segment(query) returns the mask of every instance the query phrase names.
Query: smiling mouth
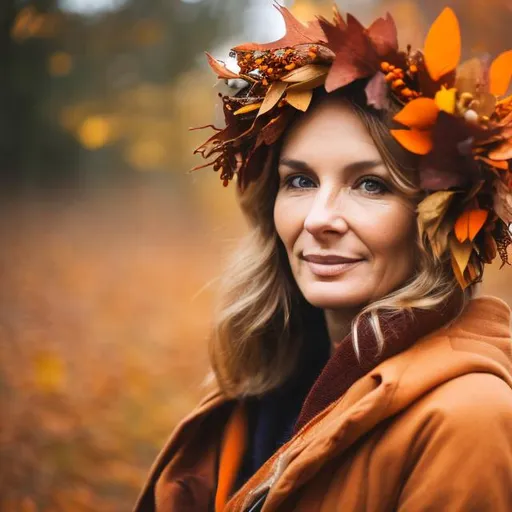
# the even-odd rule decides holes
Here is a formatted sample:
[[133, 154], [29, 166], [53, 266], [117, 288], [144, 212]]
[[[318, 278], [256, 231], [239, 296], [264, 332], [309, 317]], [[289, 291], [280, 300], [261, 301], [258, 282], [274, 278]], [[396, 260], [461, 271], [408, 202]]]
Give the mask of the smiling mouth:
[[335, 276], [340, 275], [352, 269], [364, 261], [365, 260], [358, 260], [342, 263], [336, 263], [316, 262], [304, 260], [310, 271], [315, 275], [319, 277], [331, 277]]

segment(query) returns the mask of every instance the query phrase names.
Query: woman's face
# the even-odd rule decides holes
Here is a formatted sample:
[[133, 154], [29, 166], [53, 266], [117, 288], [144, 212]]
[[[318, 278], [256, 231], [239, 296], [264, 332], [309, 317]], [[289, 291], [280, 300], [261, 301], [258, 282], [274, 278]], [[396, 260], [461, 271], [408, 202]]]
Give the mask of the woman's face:
[[297, 284], [307, 301], [317, 307], [332, 309], [363, 306], [380, 298], [401, 285], [414, 272], [416, 217], [414, 205], [394, 187], [389, 173], [368, 131], [349, 105], [339, 100], [327, 99], [309, 112], [292, 128], [283, 145], [278, 166], [280, 182], [274, 208], [275, 227], [287, 253], [292, 272]]

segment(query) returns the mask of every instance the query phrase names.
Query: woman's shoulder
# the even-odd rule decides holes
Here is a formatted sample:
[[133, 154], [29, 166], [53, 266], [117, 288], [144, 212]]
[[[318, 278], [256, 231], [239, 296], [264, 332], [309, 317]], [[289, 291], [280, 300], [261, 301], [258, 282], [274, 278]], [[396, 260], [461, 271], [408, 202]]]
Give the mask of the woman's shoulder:
[[475, 441], [480, 435], [505, 428], [508, 432], [512, 432], [512, 389], [508, 383], [496, 375], [485, 372], [475, 372], [462, 375], [447, 381], [431, 390], [413, 407], [415, 414], [419, 416], [424, 425], [428, 425], [432, 428], [431, 432], [441, 429], [445, 432], [457, 435], [475, 436]]

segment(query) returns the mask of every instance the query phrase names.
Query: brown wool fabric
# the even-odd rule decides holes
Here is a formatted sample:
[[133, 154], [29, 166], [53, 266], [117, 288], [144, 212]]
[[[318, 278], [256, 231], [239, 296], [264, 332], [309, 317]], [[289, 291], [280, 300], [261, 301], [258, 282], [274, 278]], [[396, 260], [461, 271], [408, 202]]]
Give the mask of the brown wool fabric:
[[309, 392], [304, 402], [295, 426], [295, 434], [314, 417], [345, 393], [355, 382], [373, 369], [381, 362], [405, 350], [422, 337], [440, 328], [456, 317], [461, 310], [463, 303], [463, 293], [459, 289], [455, 294], [433, 310], [412, 309], [412, 315], [401, 312], [389, 318], [381, 318], [380, 322], [385, 341], [382, 353], [378, 356], [378, 347], [376, 339], [366, 317], [361, 321], [359, 332], [360, 363], [358, 360], [353, 346], [351, 333], [346, 336], [332, 355]]

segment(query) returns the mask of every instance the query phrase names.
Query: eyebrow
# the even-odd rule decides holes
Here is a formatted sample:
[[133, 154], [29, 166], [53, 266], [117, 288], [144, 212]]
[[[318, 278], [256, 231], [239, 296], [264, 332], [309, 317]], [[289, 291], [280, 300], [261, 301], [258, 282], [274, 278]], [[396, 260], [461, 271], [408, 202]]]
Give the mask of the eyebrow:
[[[384, 162], [381, 160], [365, 160], [361, 161], [357, 161], [346, 165], [343, 170], [351, 174], [353, 173], [360, 172], [364, 170], [368, 170], [384, 165]], [[284, 165], [296, 171], [309, 172], [309, 173], [313, 172], [313, 168], [311, 167], [304, 161], [286, 158], [282, 158], [279, 162], [279, 166]]]

